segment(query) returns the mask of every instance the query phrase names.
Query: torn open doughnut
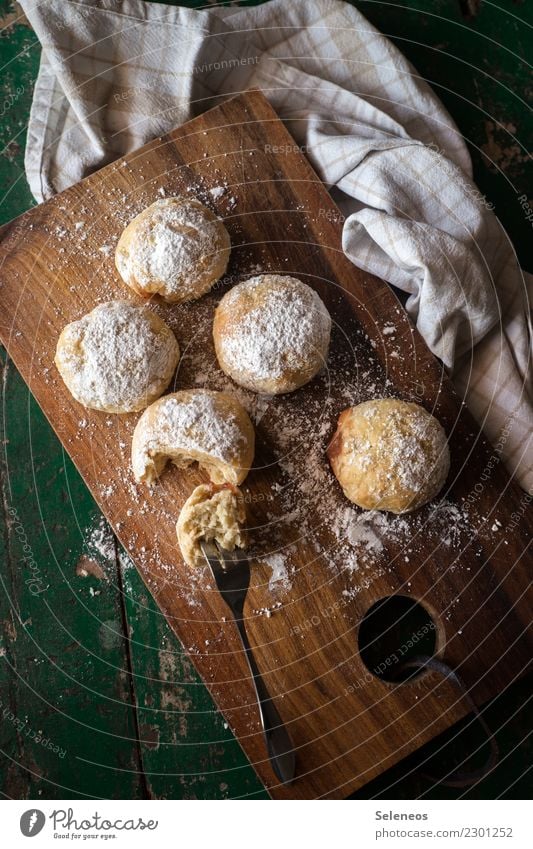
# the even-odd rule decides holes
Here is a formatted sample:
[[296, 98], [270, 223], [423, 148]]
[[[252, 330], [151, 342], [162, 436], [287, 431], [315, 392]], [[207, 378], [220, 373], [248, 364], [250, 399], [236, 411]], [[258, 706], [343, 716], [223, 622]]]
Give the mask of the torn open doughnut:
[[201, 540], [214, 541], [224, 550], [232, 551], [236, 548], [245, 548], [247, 543], [246, 533], [243, 527], [246, 521], [246, 514], [244, 498], [240, 490], [230, 484], [210, 484], [198, 485], [184, 504], [176, 525], [176, 531], [179, 544], [185, 562], [190, 566], [195, 567], [205, 563], [200, 544]]
[[132, 444], [132, 463], [134, 475], [137, 481], [153, 484], [169, 461], [182, 469], [196, 462], [208, 473], [214, 483], [229, 483], [236, 486], [244, 480], [253, 462], [255, 436], [253, 426], [246, 411], [238, 401], [227, 393], [200, 389], [182, 391], [162, 397], [144, 411], [134, 430]]
[[124, 282], [140, 295], [147, 296], [157, 293], [168, 302], [174, 303], [193, 300], [205, 294], [226, 271], [230, 253], [230, 237], [222, 221], [209, 209], [195, 199], [186, 197], [170, 197], [155, 201], [132, 220], [124, 230], [118, 242], [115, 255], [116, 267]]

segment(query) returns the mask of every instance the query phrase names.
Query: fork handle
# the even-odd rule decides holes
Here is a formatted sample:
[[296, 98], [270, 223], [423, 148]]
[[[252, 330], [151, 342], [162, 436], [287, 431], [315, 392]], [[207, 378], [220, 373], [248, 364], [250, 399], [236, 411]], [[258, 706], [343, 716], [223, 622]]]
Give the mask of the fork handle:
[[245, 652], [245, 656], [251, 673], [257, 698], [258, 706], [266, 744], [273, 771], [282, 783], [287, 784], [293, 780], [295, 773], [295, 753], [291, 740], [259, 672], [247, 634], [244, 620], [240, 617], [236, 622]]

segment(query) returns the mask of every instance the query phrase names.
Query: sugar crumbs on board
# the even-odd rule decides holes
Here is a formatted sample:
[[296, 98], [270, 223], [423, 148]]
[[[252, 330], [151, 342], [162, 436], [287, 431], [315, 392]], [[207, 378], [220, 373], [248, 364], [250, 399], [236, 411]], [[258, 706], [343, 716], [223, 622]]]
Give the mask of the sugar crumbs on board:
[[[251, 556], [255, 557], [263, 582], [255, 600], [257, 614], [269, 616], [299, 592], [298, 561], [293, 552], [303, 544], [309, 553], [309, 567], [319, 571], [324, 581], [340, 576], [345, 583], [343, 594], [350, 599], [395, 568], [389, 560], [388, 543], [394, 543], [395, 555], [408, 563], [423, 540], [456, 548], [471, 532], [467, 510], [444, 499], [412, 515], [404, 516], [361, 510], [348, 503], [330, 469], [325, 453], [341, 409], [373, 398], [394, 395], [394, 386], [376, 365], [370, 342], [356, 326], [349, 334], [334, 328], [332, 350], [326, 369], [310, 385], [289, 396], [258, 396], [236, 386], [218, 368], [211, 337], [213, 311], [220, 292], [185, 305], [168, 306], [157, 303], [150, 306], [174, 328], [183, 353], [172, 390], [195, 386], [232, 392], [247, 409], [257, 429], [259, 457], [266, 467], [271, 491], [252, 507], [258, 519]], [[120, 517], [127, 545], [151, 566], [144, 572], [148, 584], [163, 576], [180, 584], [175, 587], [191, 606], [200, 608], [206, 592], [212, 590], [208, 574], [202, 570], [180, 581], [175, 564], [166, 562], [155, 539], [149, 550], [142, 554], [143, 543], [128, 526], [130, 515], [158, 514], [161, 526], [171, 535], [176, 518], [166, 503], [163, 492], [149, 495], [132, 483], [128, 466], [129, 432], [121, 432], [126, 464], [120, 478], [132, 508]], [[127, 199], [114, 188], [109, 199], [115, 225], [124, 226], [148, 204], [142, 194]], [[268, 268], [250, 253], [248, 262], [244, 249], [239, 247], [239, 272], [230, 270], [223, 285], [235, 283], [260, 272], [291, 273], [290, 268]], [[220, 180], [211, 188], [197, 184], [193, 195], [209, 205], [218, 202], [228, 213], [237, 203], [230, 188]], [[114, 251], [114, 240], [98, 241], [92, 255], [87, 241], [74, 240], [83, 256], [103, 264]], [[114, 545], [99, 528], [89, 531], [87, 543], [89, 550], [108, 558], [114, 557]], [[99, 301], [117, 295], [115, 286], [99, 287]], [[399, 331], [395, 324], [387, 323], [381, 332], [391, 342]], [[76, 234], [79, 238], [91, 223], [86, 218]], [[170, 185], [159, 196], [173, 195]], [[85, 420], [79, 421], [81, 435], [87, 426]], [[107, 495], [109, 485], [107, 480], [102, 494]]]
[[[400, 516], [376, 511], [363, 511], [347, 502], [330, 469], [326, 453], [340, 410], [375, 397], [386, 397], [394, 394], [394, 386], [373, 363], [374, 359], [368, 352], [368, 341], [356, 334], [350, 341], [334, 340], [327, 368], [309, 385], [292, 394], [277, 397], [256, 395], [235, 385], [218, 368], [211, 340], [211, 320], [213, 305], [208, 298], [187, 309], [187, 322], [178, 309], [172, 312], [176, 331], [182, 338], [187, 327], [177, 382], [185, 387], [193, 385], [230, 392], [237, 397], [248, 411], [256, 428], [259, 452], [266, 452], [264, 459], [272, 478], [270, 496], [262, 495], [262, 503], [253, 508], [260, 518], [254, 531], [254, 545], [250, 554], [263, 569], [264, 581], [261, 587], [264, 598], [287, 599], [298, 593], [297, 558], [292, 555], [297, 547], [308, 546], [310, 554], [306, 569], [316, 566], [346, 580], [346, 593], [352, 597], [394, 569], [399, 558], [408, 564], [420, 545], [441, 545], [453, 547], [465, 541], [471, 530], [468, 511], [444, 499], [412, 514]], [[390, 561], [388, 543], [394, 546], [395, 559]]]
[[90, 555], [107, 561], [111, 561], [115, 559], [115, 546], [113, 533], [111, 528], [103, 516], [99, 516], [91, 526], [85, 529], [84, 534], [84, 539], [85, 545]]

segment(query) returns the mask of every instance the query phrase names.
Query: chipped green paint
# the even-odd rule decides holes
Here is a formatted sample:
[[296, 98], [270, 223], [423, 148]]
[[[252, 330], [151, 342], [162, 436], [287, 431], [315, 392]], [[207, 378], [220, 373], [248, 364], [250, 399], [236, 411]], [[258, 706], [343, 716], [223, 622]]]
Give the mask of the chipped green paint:
[[183, 653], [136, 571], [126, 556], [121, 556], [125, 605], [130, 636], [130, 648], [135, 677], [135, 686], [143, 768], [152, 798], [266, 798], [266, 793], [250, 768], [241, 749], [216, 708], [188, 658]]
[[[119, 551], [106, 523], [18, 374], [5, 357], [0, 362], [3, 380], [2, 445], [0, 475], [3, 502], [0, 527], [0, 793], [17, 798], [103, 797], [108, 798], [266, 798], [266, 793], [127, 557]], [[531, 75], [525, 59], [533, 13], [531, 4], [505, 7], [484, 3], [469, 22], [461, 14], [459, 0], [360, 0], [357, 7], [397, 44], [443, 99], [470, 145], [477, 182], [513, 238], [520, 258], [527, 264], [531, 228], [517, 198], [533, 194], [525, 158], [531, 142], [531, 122], [523, 103], [531, 94]], [[34, 204], [24, 177], [23, 158], [25, 134], [40, 51], [34, 35], [8, 0], [0, 0], [0, 224]], [[497, 732], [503, 761], [493, 775], [467, 793], [472, 797], [526, 798], [526, 770], [531, 761], [530, 745], [524, 742], [529, 731], [528, 682], [519, 682], [491, 704], [485, 718]], [[433, 751], [447, 767], [481, 742], [478, 729], [466, 722], [460, 739], [455, 729], [361, 790], [356, 796], [455, 798], [461, 791], [435, 787], [413, 769]]]
[[[108, 591], [95, 598], [90, 591], [95, 580], [77, 576], [75, 567], [83, 542], [76, 520], [94, 514], [93, 502], [14, 368], [7, 362], [4, 367], [4, 397], [9, 400], [3, 422], [2, 490], [7, 551], [2, 573], [6, 584], [1, 604], [5, 654], [1, 673], [7, 677], [9, 706], [19, 725], [3, 720], [0, 726], [2, 743], [10, 747], [12, 761], [2, 763], [4, 793], [28, 798], [138, 795], [142, 790], [133, 701], [129, 685], [128, 658], [121, 626], [121, 602], [119, 593]], [[119, 625], [115, 637], [102, 642], [100, 628], [113, 620]], [[115, 559], [108, 563], [110, 589], [116, 582]], [[64, 752], [63, 756], [35, 738], [39, 736]], [[121, 790], [116, 781], [116, 769], [129, 769], [121, 777]]]

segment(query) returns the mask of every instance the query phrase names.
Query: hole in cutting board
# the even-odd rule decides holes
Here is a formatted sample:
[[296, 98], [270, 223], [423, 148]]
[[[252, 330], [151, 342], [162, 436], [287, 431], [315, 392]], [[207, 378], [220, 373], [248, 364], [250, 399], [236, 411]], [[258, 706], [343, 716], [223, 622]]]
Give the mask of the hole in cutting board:
[[370, 607], [360, 623], [358, 634], [359, 652], [364, 663], [371, 673], [382, 680], [396, 683], [412, 679], [421, 673], [416, 670], [410, 669], [401, 670], [401, 664], [421, 654], [430, 656], [434, 654], [437, 641], [437, 629], [434, 621], [424, 606], [412, 598], [402, 595], [393, 595], [381, 599]]

